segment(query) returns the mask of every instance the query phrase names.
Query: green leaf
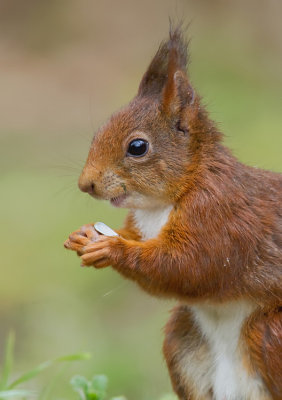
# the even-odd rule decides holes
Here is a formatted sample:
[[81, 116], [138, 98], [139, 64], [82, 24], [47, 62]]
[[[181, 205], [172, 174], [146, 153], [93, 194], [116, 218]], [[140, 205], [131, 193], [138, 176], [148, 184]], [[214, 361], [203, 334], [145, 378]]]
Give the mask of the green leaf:
[[75, 375], [77, 376], [72, 377], [72, 379], [70, 381], [71, 386], [75, 389], [82, 389], [86, 394], [88, 386], [88, 382], [86, 378], [83, 376]]
[[105, 397], [108, 384], [108, 378], [104, 375], [95, 375], [89, 383], [88, 381], [88, 389], [87, 393], [89, 400], [104, 400]]
[[26, 373], [23, 374], [9, 385], [8, 388], [10, 389], [16, 387], [16, 386], [33, 378], [39, 374], [39, 373], [48, 368], [54, 364], [58, 362], [69, 362], [85, 360], [86, 360], [92, 357], [89, 353], [78, 353], [76, 354], [60, 357], [54, 360], [50, 360], [38, 365], [38, 366], [31, 370]]
[[87, 395], [86, 399], [89, 400], [102, 400], [102, 399], [98, 393], [96, 392], [88, 392]]
[[82, 361], [91, 359], [92, 355], [89, 353], [84, 352], [82, 353], [78, 353], [70, 355], [60, 357], [54, 360], [53, 362], [67, 362], [78, 361]]
[[112, 400], [125, 400], [127, 399], [123, 396], [117, 396], [119, 397], [114, 397], [110, 399]]
[[79, 394], [80, 398], [80, 400], [87, 400], [88, 382], [86, 378], [82, 376], [77, 375], [71, 378], [70, 383], [74, 390]]
[[106, 392], [108, 385], [108, 380], [107, 376], [103, 375], [96, 375], [92, 378], [91, 383], [91, 387], [92, 387], [99, 392]]
[[0, 398], [2, 399], [18, 397], [31, 396], [35, 396], [36, 394], [35, 392], [24, 390], [9, 390], [5, 391], [0, 391]]
[[15, 341], [15, 335], [13, 331], [10, 331], [7, 340], [5, 347], [5, 352], [2, 375], [0, 383], [0, 389], [5, 389], [6, 387], [11, 373], [13, 362], [14, 345]]
[[54, 363], [51, 361], [47, 361], [39, 365], [33, 369], [23, 374], [18, 378], [11, 383], [8, 387], [10, 389], [15, 387], [20, 384], [29, 380], [33, 378], [39, 374], [41, 372], [52, 365]]

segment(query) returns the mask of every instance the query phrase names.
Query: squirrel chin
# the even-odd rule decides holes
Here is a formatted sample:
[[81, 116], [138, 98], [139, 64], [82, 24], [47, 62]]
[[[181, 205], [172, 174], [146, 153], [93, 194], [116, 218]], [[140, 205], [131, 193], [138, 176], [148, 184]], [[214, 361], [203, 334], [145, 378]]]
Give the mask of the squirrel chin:
[[122, 195], [115, 197], [111, 198], [110, 201], [111, 205], [113, 205], [115, 207], [122, 207], [125, 200], [126, 200], [127, 196], [126, 194], [122, 194]]

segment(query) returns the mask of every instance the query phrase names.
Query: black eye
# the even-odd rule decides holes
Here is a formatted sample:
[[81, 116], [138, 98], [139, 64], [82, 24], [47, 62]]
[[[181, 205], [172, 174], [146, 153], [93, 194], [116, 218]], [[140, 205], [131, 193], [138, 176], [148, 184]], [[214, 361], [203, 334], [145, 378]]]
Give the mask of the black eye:
[[146, 141], [142, 139], [133, 139], [129, 144], [127, 151], [127, 156], [137, 157], [141, 157], [145, 155], [147, 152], [149, 147], [149, 143]]

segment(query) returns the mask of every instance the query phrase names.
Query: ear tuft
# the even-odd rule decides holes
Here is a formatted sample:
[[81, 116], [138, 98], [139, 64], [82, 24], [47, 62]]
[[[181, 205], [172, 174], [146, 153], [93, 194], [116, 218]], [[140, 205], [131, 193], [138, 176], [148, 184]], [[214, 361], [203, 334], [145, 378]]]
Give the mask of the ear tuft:
[[169, 79], [173, 79], [174, 72], [178, 70], [186, 71], [188, 60], [188, 43], [184, 38], [181, 24], [174, 28], [171, 23], [170, 30], [169, 39], [161, 44], [157, 52], [151, 62], [141, 81], [138, 92], [138, 96], [161, 95], [163, 89], [166, 84], [169, 84]]
[[180, 27], [170, 32], [170, 46], [168, 58], [168, 66], [167, 79], [162, 91], [161, 103], [163, 112], [170, 118], [175, 118], [179, 121], [185, 109], [194, 102], [194, 92], [189, 82], [188, 76], [186, 71], [188, 59], [187, 48], [187, 42], [183, 39], [183, 35]]
[[168, 57], [169, 51], [167, 42], [162, 42], [157, 52], [151, 62], [140, 83], [138, 91], [138, 96], [144, 96], [158, 94], [160, 93], [165, 83], [167, 75], [167, 69]]
[[175, 68], [181, 70], [186, 71], [188, 63], [188, 42], [184, 36], [182, 25], [182, 23], [175, 27], [170, 22], [170, 36], [168, 41], [170, 53], [170, 59], [174, 58]]

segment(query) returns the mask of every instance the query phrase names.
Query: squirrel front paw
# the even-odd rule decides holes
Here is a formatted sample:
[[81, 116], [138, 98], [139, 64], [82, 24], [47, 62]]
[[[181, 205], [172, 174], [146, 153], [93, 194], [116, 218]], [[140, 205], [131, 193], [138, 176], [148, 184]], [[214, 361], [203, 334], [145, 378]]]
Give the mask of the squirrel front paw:
[[96, 268], [103, 268], [113, 264], [119, 261], [120, 257], [120, 248], [119, 243], [122, 239], [118, 237], [108, 237], [100, 234], [98, 240], [87, 245], [83, 247], [83, 253], [81, 256], [82, 266], [93, 266]]
[[89, 244], [94, 242], [98, 240], [101, 235], [95, 230], [93, 224], [87, 224], [82, 226], [79, 230], [74, 231], [64, 243], [64, 247], [71, 250], [76, 251], [80, 257], [83, 253], [83, 248]]
[[122, 239], [119, 236], [113, 237], [102, 235], [95, 230], [93, 224], [88, 224], [83, 226], [78, 230], [72, 233], [64, 243], [64, 247], [77, 252], [78, 256], [80, 256], [82, 261], [82, 266], [93, 266], [96, 268], [102, 268], [111, 265], [119, 259], [120, 250], [120, 246], [116, 246], [118, 241]]

